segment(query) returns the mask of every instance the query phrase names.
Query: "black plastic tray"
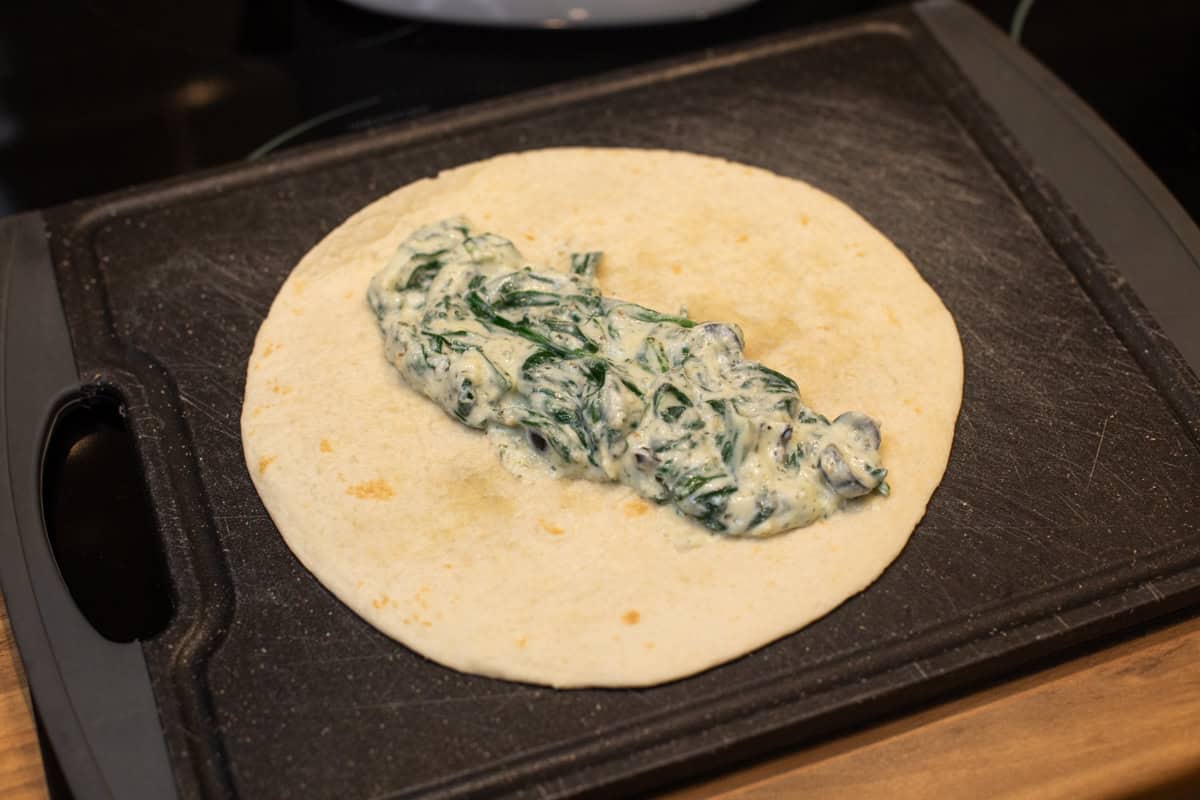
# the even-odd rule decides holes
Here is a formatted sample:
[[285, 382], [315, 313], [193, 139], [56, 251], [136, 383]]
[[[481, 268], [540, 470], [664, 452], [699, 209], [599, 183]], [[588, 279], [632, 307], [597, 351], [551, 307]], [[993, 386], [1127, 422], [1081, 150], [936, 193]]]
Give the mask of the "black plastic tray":
[[[875, 717], [1086, 639], [1186, 606], [1200, 597], [1200, 385], [1169, 337], [1194, 325], [1195, 229], [1119, 143], [1047, 77], [971, 13], [952, 3], [933, 3], [478, 107], [268, 160], [4, 221], [0, 228], [4, 290], [4, 457], [11, 489], [0, 497], [0, 577], [42, 721], [78, 797], [387, 797], [498, 794], [544, 797], [643, 792]], [[653, 689], [557, 691], [458, 674], [430, 663], [377, 633], [330, 596], [290, 555], [260, 504], [243, 464], [238, 424], [245, 367], [256, 331], [278, 286], [301, 255], [349, 214], [393, 187], [493, 153], [557, 145], [668, 147], [732, 158], [811, 182], [850, 203], [907, 253], [952, 310], [963, 340], [966, 374], [964, 402], [948, 472], [906, 551], [873, 587], [799, 633], [702, 675]], [[138, 645], [105, 643], [79, 616], [62, 586], [42, 530], [38, 469], [50, 412], [81, 386], [106, 387], [122, 397], [140, 454], [172, 582], [176, 613], [164, 632]], [[1108, 205], [1077, 220], [1057, 192], [1132, 198], [1117, 246], [1157, 255], [1115, 268], [1092, 234], [1106, 237]], [[1059, 179], [1022, 126], [1051, 127], [1115, 169]], [[1168, 271], [1183, 311], [1154, 320], [1128, 288], [1156, 269]], [[1159, 223], [1178, 235], [1164, 244]]]

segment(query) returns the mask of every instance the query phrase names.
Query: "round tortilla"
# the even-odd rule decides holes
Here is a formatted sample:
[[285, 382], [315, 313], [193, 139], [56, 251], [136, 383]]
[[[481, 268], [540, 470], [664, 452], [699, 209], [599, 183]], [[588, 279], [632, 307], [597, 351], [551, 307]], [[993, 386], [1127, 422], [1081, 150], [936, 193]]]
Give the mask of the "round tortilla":
[[[355, 214], [308, 253], [286, 280], [258, 334], [248, 370], [241, 428], [248, 467], [262, 500], [293, 553], [329, 590], [379, 630], [437, 662], [462, 671], [559, 687], [652, 685], [700, 672], [794, 632], [868, 586], [902, 550], [946, 468], [962, 391], [962, 352], [952, 316], [902, 253], [852, 209], [806, 184], [741, 164], [679, 152], [615, 149], [554, 149], [499, 156], [405, 186]], [[873, 495], [814, 525], [763, 540], [722, 538], [618, 485], [507, 472], [485, 434], [465, 428], [405, 384], [383, 355], [382, 335], [364, 297], [370, 279], [414, 228], [457, 214], [512, 240], [533, 265], [561, 265], [570, 251], [604, 250], [599, 279], [604, 293], [669, 313], [685, 307], [693, 319], [738, 323], [745, 333], [747, 356], [797, 379], [805, 403], [828, 417], [859, 409], [883, 424], [882, 462], [889, 469], [890, 497]]]

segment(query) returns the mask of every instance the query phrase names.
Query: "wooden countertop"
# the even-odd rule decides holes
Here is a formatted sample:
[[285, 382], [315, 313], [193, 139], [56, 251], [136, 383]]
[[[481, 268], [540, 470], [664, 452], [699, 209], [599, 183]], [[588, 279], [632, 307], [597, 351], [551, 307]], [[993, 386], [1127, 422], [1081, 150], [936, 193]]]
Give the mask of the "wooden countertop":
[[[786, 797], [825, 798], [888, 796], [888, 800], [952, 797], [1123, 798], [1131, 797], [1188, 798], [1200, 796], [1200, 616], [1195, 616], [1094, 652], [922, 710], [704, 782], [668, 793], [668, 800], [721, 797], [727, 800], [761, 800]], [[43, 800], [47, 795], [26, 684], [3, 604], [0, 600], [0, 797], [16, 800]]]
[[0, 597], [0, 797], [16, 800], [29, 800], [45, 798], [47, 793], [29, 695], [22, 666], [16, 648], [3, 601]]

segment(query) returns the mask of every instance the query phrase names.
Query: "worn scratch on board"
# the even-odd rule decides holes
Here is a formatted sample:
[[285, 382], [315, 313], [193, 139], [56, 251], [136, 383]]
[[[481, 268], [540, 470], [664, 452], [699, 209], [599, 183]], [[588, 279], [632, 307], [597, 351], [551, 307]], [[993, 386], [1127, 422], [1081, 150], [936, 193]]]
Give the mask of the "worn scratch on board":
[[1085, 485], [1084, 492], [1086, 493], [1090, 488], [1107, 431], [1108, 424], [1116, 415], [1115, 409], [1103, 422], [1099, 438], [1087, 480]]

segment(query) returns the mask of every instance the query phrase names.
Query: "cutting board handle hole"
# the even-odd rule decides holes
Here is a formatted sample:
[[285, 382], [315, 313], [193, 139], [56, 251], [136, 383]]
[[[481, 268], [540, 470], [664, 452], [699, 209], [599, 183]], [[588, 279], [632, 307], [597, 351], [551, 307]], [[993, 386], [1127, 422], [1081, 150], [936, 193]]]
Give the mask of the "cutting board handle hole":
[[108, 391], [89, 387], [60, 407], [50, 426], [43, 457], [41, 478], [43, 513], [49, 543], [61, 575], [78, 609], [97, 632], [114, 643], [151, 638], [167, 626], [174, 608], [163, 552], [133, 436], [126, 423], [120, 399]]

